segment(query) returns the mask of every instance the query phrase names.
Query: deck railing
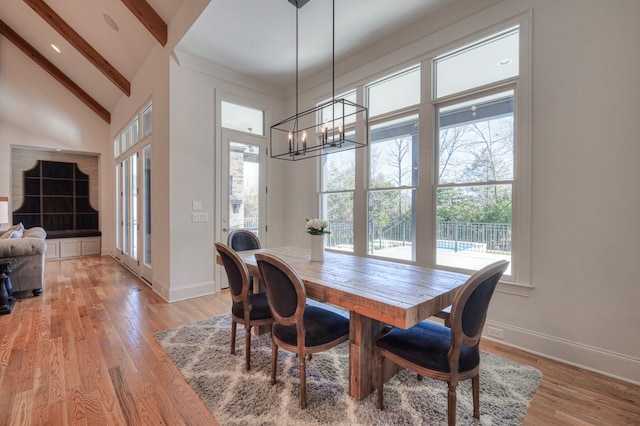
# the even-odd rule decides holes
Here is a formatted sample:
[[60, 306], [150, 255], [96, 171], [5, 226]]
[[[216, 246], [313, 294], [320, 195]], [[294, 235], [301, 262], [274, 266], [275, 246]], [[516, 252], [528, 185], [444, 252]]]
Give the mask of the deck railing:
[[[437, 222], [436, 231], [437, 248], [458, 251], [468, 250], [481, 252], [492, 251], [511, 252], [511, 224], [507, 223], [450, 222]], [[386, 248], [410, 245], [414, 242], [412, 223], [408, 221], [388, 222], [368, 221], [368, 239], [370, 251]], [[328, 247], [342, 248], [353, 247], [353, 223], [349, 221], [329, 221], [329, 230], [333, 233], [329, 235]]]

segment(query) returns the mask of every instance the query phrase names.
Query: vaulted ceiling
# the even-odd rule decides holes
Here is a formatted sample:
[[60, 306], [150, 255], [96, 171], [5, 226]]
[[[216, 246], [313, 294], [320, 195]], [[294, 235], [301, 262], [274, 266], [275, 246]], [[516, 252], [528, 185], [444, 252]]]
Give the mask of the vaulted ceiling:
[[[166, 23], [172, 19], [184, 0], [1, 0], [0, 5], [0, 33], [33, 59], [106, 121], [110, 121], [110, 112], [122, 95], [128, 96], [130, 92], [130, 82], [155, 43], [166, 43]], [[56, 46], [60, 52], [55, 51], [51, 44]]]
[[[0, 5], [0, 35], [11, 41], [109, 123], [111, 111], [121, 97], [130, 95], [130, 83], [155, 44], [166, 44], [167, 27], [185, 0], [1, 0]], [[212, 0], [176, 47], [180, 51], [278, 87], [292, 86], [295, 69], [296, 41], [295, 24], [296, 8], [287, 0]], [[469, 4], [469, 0], [336, 0], [335, 53], [337, 61], [366, 47], [381, 41], [405, 27], [447, 6], [462, 3]], [[313, 73], [330, 66], [332, 54], [332, 9], [329, 0], [312, 0], [299, 10], [299, 63], [301, 75]], [[474, 0], [485, 5], [501, 0]], [[59, 48], [59, 53], [53, 49], [52, 44]]]

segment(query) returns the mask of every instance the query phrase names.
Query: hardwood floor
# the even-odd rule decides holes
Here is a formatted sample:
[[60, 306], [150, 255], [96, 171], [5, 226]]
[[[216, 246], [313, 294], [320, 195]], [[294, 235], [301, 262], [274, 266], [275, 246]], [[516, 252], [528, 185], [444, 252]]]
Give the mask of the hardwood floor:
[[[228, 292], [169, 304], [110, 257], [86, 257], [76, 259], [49, 261], [45, 264], [46, 286], [42, 295], [18, 300], [12, 314], [0, 316], [0, 425], [100, 425], [104, 424], [131, 425], [216, 425], [215, 420], [155, 340], [154, 332], [230, 311]], [[640, 425], [640, 387], [552, 361], [485, 340], [482, 344], [483, 349], [540, 369], [544, 375], [524, 421], [524, 425]]]

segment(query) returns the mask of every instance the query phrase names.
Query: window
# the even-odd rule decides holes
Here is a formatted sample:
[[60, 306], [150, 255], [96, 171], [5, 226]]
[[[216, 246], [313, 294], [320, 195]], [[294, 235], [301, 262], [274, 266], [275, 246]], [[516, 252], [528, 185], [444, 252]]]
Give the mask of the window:
[[368, 238], [367, 253], [385, 257], [409, 260], [415, 260], [415, 219], [416, 215], [415, 204], [416, 190], [418, 183], [418, 115], [409, 116], [371, 126], [371, 141], [369, 157], [368, 225]]
[[498, 34], [488, 37], [477, 42], [441, 56], [435, 62], [435, 72], [436, 78], [435, 93], [436, 97], [441, 98], [453, 94], [518, 76], [519, 70], [519, 28], [513, 28]]
[[[436, 199], [436, 265], [468, 270], [477, 270], [499, 259], [511, 261], [515, 147], [515, 115], [516, 87], [518, 55], [518, 32], [516, 28], [445, 55], [435, 61], [436, 77], [436, 95], [448, 96], [447, 100], [435, 103], [437, 118], [435, 195]], [[460, 73], [460, 69], [470, 69], [473, 63], [473, 73]], [[509, 268], [505, 274], [512, 274]], [[481, 91], [476, 85], [482, 85]]]
[[[323, 156], [320, 160], [320, 216], [329, 220], [331, 234], [327, 248], [464, 272], [475, 271], [499, 258], [511, 261], [503, 280], [511, 283], [529, 285], [529, 208], [530, 192], [529, 83], [527, 55], [521, 55], [520, 46], [527, 46], [520, 28], [515, 22], [507, 27], [435, 56], [425, 56], [419, 66], [408, 67], [369, 83], [364, 83], [346, 94], [354, 101], [364, 99], [369, 109], [369, 147], [364, 150], [354, 150]], [[360, 130], [358, 122], [347, 125], [348, 131]], [[323, 111], [321, 118], [330, 117], [332, 113]]]
[[222, 127], [226, 128], [254, 134], [264, 136], [264, 112], [261, 110], [225, 101], [221, 101], [221, 121]]
[[[386, 114], [384, 119], [374, 120], [370, 123], [369, 171], [367, 201], [367, 254], [405, 260], [415, 260], [415, 246], [416, 190], [418, 183], [418, 151], [419, 147], [417, 106], [420, 100], [420, 68], [418, 67], [394, 75], [368, 86], [368, 100], [371, 116]], [[408, 108], [413, 109], [409, 116], [406, 112]]]
[[334, 153], [321, 157], [321, 217], [329, 221], [329, 228], [332, 233], [328, 235], [326, 247], [353, 253], [354, 245], [354, 229], [353, 225], [354, 217], [355, 162], [355, 150], [348, 150]]
[[141, 138], [144, 139], [152, 133], [152, 105], [149, 105], [141, 114], [142, 127]]
[[369, 110], [369, 115], [372, 117], [420, 103], [420, 68], [416, 67], [405, 72], [400, 73], [373, 84], [368, 87]]

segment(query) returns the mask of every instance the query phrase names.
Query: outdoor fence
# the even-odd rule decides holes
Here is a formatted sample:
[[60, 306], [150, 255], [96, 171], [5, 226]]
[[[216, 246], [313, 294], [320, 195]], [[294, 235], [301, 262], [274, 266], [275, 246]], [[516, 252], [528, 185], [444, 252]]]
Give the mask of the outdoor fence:
[[[511, 224], [507, 223], [448, 222], [437, 222], [436, 231], [437, 248], [458, 251], [468, 250], [482, 252], [490, 251], [511, 252]], [[368, 239], [370, 251], [393, 247], [397, 247], [411, 245], [414, 240], [412, 223], [408, 221], [388, 222], [368, 221]], [[329, 230], [333, 233], [329, 235], [328, 247], [344, 248], [353, 246], [353, 223], [349, 221], [329, 221]]]

